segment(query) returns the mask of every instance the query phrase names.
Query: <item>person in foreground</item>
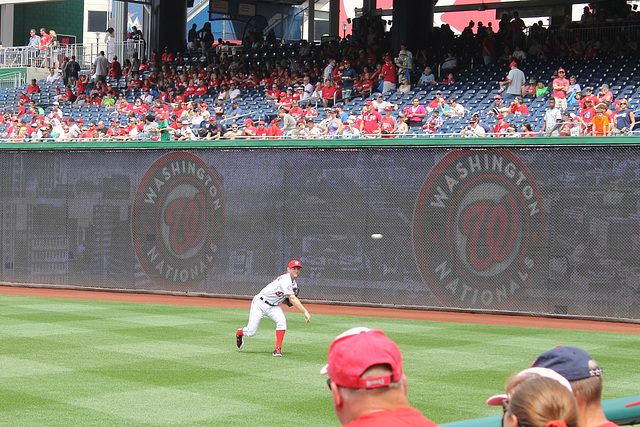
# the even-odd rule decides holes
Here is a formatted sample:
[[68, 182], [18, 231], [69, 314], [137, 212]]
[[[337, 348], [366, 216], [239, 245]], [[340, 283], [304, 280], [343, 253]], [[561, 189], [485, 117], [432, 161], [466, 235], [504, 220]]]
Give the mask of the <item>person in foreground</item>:
[[393, 426], [432, 427], [438, 426], [434, 422], [424, 417], [421, 412], [411, 406], [406, 398], [407, 386], [407, 379], [402, 370], [402, 356], [396, 344], [381, 331], [358, 326], [346, 331], [337, 337], [329, 346], [328, 363], [321, 369], [320, 373], [329, 377], [327, 382], [332, 393], [335, 412], [342, 425], [353, 427]]
[[507, 383], [506, 388], [510, 398], [503, 401], [504, 414], [502, 423], [503, 427], [578, 427], [578, 409], [576, 401], [570, 390], [556, 380], [541, 376], [532, 376], [516, 377]]
[[601, 403], [602, 385], [602, 369], [596, 361], [583, 349], [571, 346], [560, 346], [538, 355], [532, 366], [550, 368], [568, 380], [571, 385], [578, 405], [580, 422], [580, 427], [617, 427], [615, 423], [608, 421], [603, 411]]
[[264, 316], [268, 317], [276, 323], [276, 347], [273, 352], [273, 356], [282, 357], [281, 347], [287, 327], [287, 322], [284, 312], [280, 306], [281, 303], [288, 301], [287, 305], [294, 306], [304, 314], [306, 323], [310, 322], [310, 314], [297, 297], [298, 291], [298, 287], [295, 280], [298, 276], [302, 267], [300, 260], [291, 260], [288, 265], [287, 272], [279, 276], [262, 289], [252, 300], [249, 317], [248, 325], [237, 330], [236, 335], [236, 343], [238, 349], [242, 349], [244, 345], [244, 341], [243, 337], [250, 337], [256, 334], [261, 321]]

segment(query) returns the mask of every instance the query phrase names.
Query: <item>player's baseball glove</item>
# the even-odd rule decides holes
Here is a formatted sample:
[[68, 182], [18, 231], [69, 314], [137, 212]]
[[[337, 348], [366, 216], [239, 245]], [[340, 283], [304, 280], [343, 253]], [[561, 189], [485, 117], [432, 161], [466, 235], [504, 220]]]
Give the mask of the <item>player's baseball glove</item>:
[[[292, 307], [294, 305], [290, 302], [289, 298], [285, 298], [285, 300], [283, 301], [288, 307]], [[299, 288], [295, 287], [297, 288], [294, 288], [294, 295], [297, 297], [299, 293]]]

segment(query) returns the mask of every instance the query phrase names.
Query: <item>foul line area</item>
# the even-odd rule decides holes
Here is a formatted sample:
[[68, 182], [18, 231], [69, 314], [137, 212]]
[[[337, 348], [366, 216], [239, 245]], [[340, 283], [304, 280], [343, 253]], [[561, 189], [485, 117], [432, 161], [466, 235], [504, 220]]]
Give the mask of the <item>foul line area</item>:
[[[572, 319], [460, 312], [442, 311], [414, 310], [390, 308], [347, 306], [304, 303], [311, 314], [373, 317], [463, 323], [543, 328], [580, 330], [636, 334], [640, 334], [640, 324], [630, 323]], [[7, 295], [121, 302], [220, 308], [249, 309], [251, 301], [247, 300], [190, 296], [138, 293], [32, 287], [6, 286], [0, 285], [0, 294]], [[283, 307], [285, 311], [298, 312], [294, 309]]]

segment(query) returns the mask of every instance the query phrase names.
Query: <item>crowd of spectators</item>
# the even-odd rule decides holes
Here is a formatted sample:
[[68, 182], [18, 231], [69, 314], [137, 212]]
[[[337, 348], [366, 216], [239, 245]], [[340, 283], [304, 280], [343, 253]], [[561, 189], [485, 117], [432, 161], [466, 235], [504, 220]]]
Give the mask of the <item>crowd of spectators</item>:
[[[396, 54], [390, 47], [390, 37], [375, 18], [367, 25], [360, 25], [348, 39], [319, 44], [302, 43], [287, 48], [277, 44], [273, 35], [250, 31], [241, 54], [235, 53], [221, 40], [213, 42], [210, 26], [192, 27], [188, 37], [189, 50], [184, 52], [154, 51], [148, 60], [134, 53], [121, 64], [109, 45], [113, 30], [106, 32], [107, 52], [99, 52], [91, 70], [82, 70], [74, 58], [61, 58], [60, 69], [52, 65], [49, 76], [40, 84], [56, 85], [55, 96], [36, 105], [29, 97], [41, 89], [35, 80], [23, 91], [15, 109], [2, 115], [1, 121], [7, 123], [2, 137], [19, 141], [89, 139], [130, 140], [145, 138], [168, 140], [230, 138], [319, 138], [390, 137], [407, 134], [437, 134], [448, 117], [468, 119], [455, 133], [466, 137], [485, 136], [505, 137], [546, 135], [561, 136], [624, 134], [634, 130], [635, 118], [627, 99], [614, 99], [612, 92], [604, 84], [595, 95], [590, 87], [582, 89], [575, 75], [566, 80], [563, 68], [550, 78], [550, 86], [532, 76], [527, 80], [512, 55], [508, 56], [510, 70], [505, 80], [500, 82], [501, 92], [487, 111], [471, 111], [454, 97], [445, 98], [439, 91], [428, 103], [416, 97], [402, 106], [388, 101], [396, 94], [406, 94], [438, 84], [456, 83], [455, 72], [461, 65], [451, 50], [440, 63], [440, 77], [436, 77], [432, 65], [424, 65], [429, 56], [424, 50], [414, 55], [404, 43]], [[529, 46], [522, 21], [516, 13], [502, 36], [479, 24], [475, 35], [472, 22], [456, 40], [482, 35], [508, 44]], [[532, 99], [548, 99], [550, 104], [541, 127], [536, 129], [526, 120], [518, 126], [509, 122], [511, 117], [529, 117], [528, 103]], [[104, 125], [105, 120], [82, 120], [82, 107], [93, 107], [109, 113], [109, 126]], [[260, 94], [260, 108], [244, 111], [238, 104], [246, 94]], [[487, 125], [479, 118], [495, 114], [496, 124]], [[483, 47], [482, 54], [487, 65], [496, 59]], [[140, 40], [142, 35], [136, 28], [129, 38]], [[270, 50], [274, 53], [267, 57], [254, 53]]]

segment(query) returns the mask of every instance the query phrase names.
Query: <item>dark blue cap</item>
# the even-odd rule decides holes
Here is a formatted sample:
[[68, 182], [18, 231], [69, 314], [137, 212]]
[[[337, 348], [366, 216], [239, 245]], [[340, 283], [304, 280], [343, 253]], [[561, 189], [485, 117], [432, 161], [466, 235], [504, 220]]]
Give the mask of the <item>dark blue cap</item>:
[[601, 376], [603, 371], [597, 362], [584, 350], [580, 348], [572, 346], [560, 346], [543, 353], [533, 362], [532, 367], [543, 367], [552, 369], [570, 381], [573, 381], [596, 376]]

